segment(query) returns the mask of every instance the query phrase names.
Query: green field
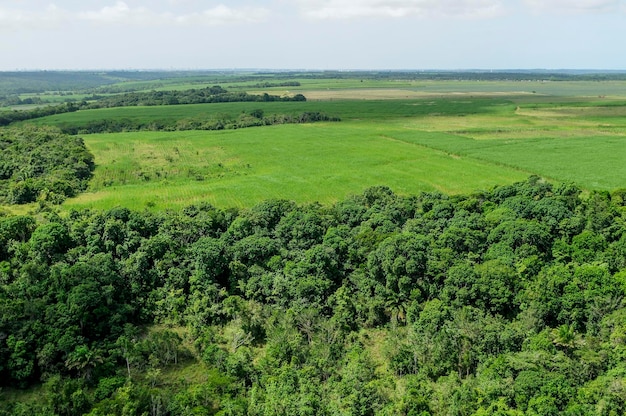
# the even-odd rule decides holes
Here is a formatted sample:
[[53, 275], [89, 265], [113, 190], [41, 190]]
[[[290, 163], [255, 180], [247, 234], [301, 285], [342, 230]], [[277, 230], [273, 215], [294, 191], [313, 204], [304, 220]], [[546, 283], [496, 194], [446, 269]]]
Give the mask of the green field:
[[[297, 114], [307, 111], [315, 111], [341, 118], [342, 122], [301, 125], [284, 125], [221, 131], [148, 131], [106, 134], [82, 135], [95, 156], [97, 167], [88, 192], [64, 203], [67, 208], [128, 206], [134, 208], [175, 209], [204, 199], [220, 207], [246, 207], [268, 198], [284, 198], [302, 202], [330, 203], [374, 185], [387, 185], [400, 194], [437, 190], [448, 193], [466, 193], [538, 175], [550, 180], [573, 182], [588, 190], [623, 188], [626, 175], [626, 83], [622, 81], [591, 82], [495, 81], [427, 81], [294, 78], [302, 84], [292, 90], [308, 93], [308, 102], [231, 103], [98, 109], [56, 115], [35, 120], [30, 123], [81, 127], [98, 120], [132, 120], [150, 123], [221, 118], [232, 119], [260, 108], [267, 114]], [[259, 81], [240, 81], [225, 86], [245, 88]], [[197, 84], [185, 83], [165, 83], [168, 88], [189, 88]], [[288, 87], [267, 88], [275, 93]]]
[[205, 200], [222, 207], [234, 206], [239, 207], [251, 206], [267, 198], [281, 198], [304, 202], [316, 201], [330, 203], [374, 185], [386, 185], [403, 194], [429, 190], [457, 193], [472, 189], [480, 189], [525, 178], [529, 173], [510, 168], [457, 157], [421, 146], [393, 139], [369, 125], [323, 123], [310, 125], [290, 125], [215, 132], [149, 132], [93, 135], [86, 137], [88, 146], [96, 156], [97, 167], [90, 191], [66, 203], [67, 207], [110, 207], [121, 205], [137, 208], [174, 208]]
[[[246, 73], [234, 74], [224, 74], [216, 73], [212, 76], [175, 78], [156, 80], [123, 82], [109, 86], [123, 90], [147, 91], [152, 90], [181, 90], [204, 87], [217, 84], [227, 89], [241, 89], [251, 92], [266, 92], [275, 93], [287, 90], [294, 93], [307, 93], [323, 91], [387, 89], [405, 91], [409, 93], [434, 94], [449, 93], [522, 93], [555, 96], [584, 96], [588, 97], [609, 96], [626, 96], [626, 81], [617, 79], [597, 81], [575, 80], [551, 80], [552, 76], [538, 74], [530, 80], [509, 80], [505, 79], [491, 80], [467, 79], [461, 75], [458, 79], [431, 79], [426, 75], [419, 75], [403, 73], [383, 72], [378, 74], [374, 73], [323, 73], [283, 74], [279, 73], [257, 74]], [[286, 81], [297, 81], [301, 86], [273, 86], [262, 88], [255, 87], [264, 82], [277, 84]]]
[[409, 119], [443, 115], [462, 116], [473, 114], [509, 114], [515, 110], [516, 106], [511, 100], [496, 97], [458, 98], [451, 96], [439, 97], [441, 98], [379, 100], [379, 99], [290, 102], [243, 102], [162, 106], [124, 107], [84, 110], [45, 117], [29, 121], [30, 124], [63, 126], [67, 125], [84, 126], [95, 120], [114, 120], [123, 119], [149, 121], [179, 120], [187, 118], [235, 117], [244, 112], [249, 112], [256, 109], [263, 109], [266, 114], [298, 114], [305, 111], [322, 112], [330, 116], [336, 116], [345, 121], [360, 121], [369, 122], [373, 121], [386, 124], [398, 119]]

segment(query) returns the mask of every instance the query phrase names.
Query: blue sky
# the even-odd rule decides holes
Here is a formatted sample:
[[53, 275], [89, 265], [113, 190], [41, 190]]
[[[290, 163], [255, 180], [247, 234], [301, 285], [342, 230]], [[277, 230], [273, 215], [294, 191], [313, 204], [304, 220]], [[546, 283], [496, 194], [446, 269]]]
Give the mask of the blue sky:
[[163, 0], [0, 0], [0, 70], [49, 69], [219, 69], [242, 68], [300, 69], [626, 69], [626, 0], [263, 0], [259, 1]]

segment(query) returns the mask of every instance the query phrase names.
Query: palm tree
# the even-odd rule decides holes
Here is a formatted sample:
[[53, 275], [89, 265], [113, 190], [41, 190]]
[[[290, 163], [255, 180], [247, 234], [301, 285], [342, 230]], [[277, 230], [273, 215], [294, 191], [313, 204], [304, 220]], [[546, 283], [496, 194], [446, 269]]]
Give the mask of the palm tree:
[[400, 322], [404, 323], [406, 319], [406, 305], [407, 301], [406, 297], [402, 294], [391, 291], [386, 291], [384, 297], [384, 301], [385, 309], [390, 316], [391, 321], [392, 325], [396, 325]]
[[65, 362], [66, 367], [70, 370], [77, 370], [81, 377], [86, 380], [90, 380], [92, 371], [96, 366], [104, 361], [98, 350], [93, 350], [84, 345], [76, 347], [74, 351], [68, 355], [68, 357]]
[[566, 351], [570, 351], [583, 343], [581, 335], [576, 332], [574, 324], [568, 325], [564, 324], [555, 329], [552, 330], [553, 342], [557, 347], [561, 347]]

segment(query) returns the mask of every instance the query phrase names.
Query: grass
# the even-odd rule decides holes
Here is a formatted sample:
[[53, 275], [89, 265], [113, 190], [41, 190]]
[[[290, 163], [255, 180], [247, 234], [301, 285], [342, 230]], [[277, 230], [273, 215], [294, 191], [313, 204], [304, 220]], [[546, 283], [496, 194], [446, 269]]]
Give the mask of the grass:
[[[428, 117], [405, 124], [405, 129], [394, 133], [395, 138], [460, 156], [516, 168], [561, 181], [571, 181], [587, 189], [614, 189], [624, 187], [623, 179], [626, 175], [626, 106], [620, 102], [608, 105], [604, 102], [588, 102], [575, 105], [553, 104], [549, 107], [544, 106], [538, 109], [519, 107], [512, 113], [481, 114], [464, 117]], [[433, 132], [446, 132], [446, 136], [415, 135], [414, 129]]]
[[299, 114], [306, 111], [322, 112], [330, 116], [337, 116], [345, 120], [373, 120], [388, 121], [392, 119], [432, 115], [457, 115], [501, 112], [505, 106], [508, 111], [513, 111], [515, 106], [510, 100], [495, 98], [456, 99], [452, 96], [425, 101], [421, 100], [354, 100], [295, 102], [272, 102], [220, 103], [165, 106], [127, 107], [86, 110], [49, 116], [29, 121], [28, 123], [40, 125], [62, 125], [84, 126], [95, 120], [117, 119], [139, 120], [146, 123], [153, 121], [158, 122], [184, 119], [228, 117], [235, 118], [243, 112], [248, 113], [256, 109], [263, 109], [266, 115], [273, 114]]
[[[315, 92], [326, 100], [301, 102], [231, 103], [101, 109], [56, 115], [33, 121], [40, 124], [81, 126], [98, 119], [130, 119], [144, 122], [204, 118], [233, 118], [259, 108], [267, 114], [296, 114], [306, 111], [317, 111], [343, 119], [340, 123], [322, 123], [307, 125], [289, 125], [210, 132], [195, 131], [149, 132], [85, 135], [84, 140], [96, 157], [97, 169], [88, 192], [64, 203], [67, 208], [127, 206], [138, 209], [175, 209], [204, 199], [220, 207], [247, 207], [268, 198], [284, 198], [303, 203], [315, 201], [328, 204], [375, 185], [386, 185], [403, 194], [437, 190], [448, 193], [463, 193], [523, 179], [534, 174], [558, 181], [574, 182], [586, 189], [614, 189], [624, 187], [622, 178], [626, 176], [626, 100], [626, 83], [617, 81], [602, 82], [424, 81], [329, 80], [301, 79], [301, 89]], [[242, 88], [253, 85], [253, 81], [241, 84]]]
[[[238, 79], [252, 74], [216, 74], [207, 76], [173, 78], [169, 79], [127, 82], [111, 85], [126, 90], [148, 91], [153, 90], [180, 90], [205, 87], [218, 84], [230, 89], [263, 92], [278, 92], [288, 90], [292, 92], [333, 91], [387, 89], [401, 89], [407, 91], [415, 91], [426, 94], [457, 93], [500, 93], [509, 94], [522, 92], [527, 94], [557, 96], [626, 96], [626, 82], [613, 80], [605, 81], [551, 81], [538, 78], [531, 81], [499, 80], [484, 81], [472, 80], [442, 80], [410, 79], [404, 74], [399, 74], [395, 77], [387, 75], [379, 79], [369, 78], [361, 78], [356, 73], [354, 77], [336, 78], [315, 77], [293, 74], [288, 79], [280, 74], [255, 75], [255, 79], [245, 81]], [[265, 82], [278, 83], [286, 81], [298, 81], [301, 86], [256, 88], [256, 84]]]
[[138, 209], [149, 208], [178, 208], [204, 199], [220, 207], [248, 207], [268, 198], [283, 198], [303, 203], [315, 201], [329, 204], [348, 195], [361, 192], [369, 186], [386, 185], [403, 194], [416, 193], [422, 190], [438, 190], [451, 193], [459, 193], [524, 179], [530, 173], [469, 159], [454, 158], [443, 152], [387, 137], [383, 126], [377, 128], [371, 124], [345, 123], [321, 123], [309, 125], [289, 125], [214, 132], [142, 132], [85, 136], [86, 143], [96, 156], [97, 167], [90, 191], [66, 202], [68, 208], [94, 207], [107, 208], [123, 205]]
[[305, 125], [289, 125], [214, 132], [141, 132], [84, 136], [86, 143], [96, 156], [97, 169], [89, 192], [66, 202], [66, 207], [110, 207], [124, 205], [139, 209], [173, 209], [203, 200], [221, 207], [247, 207], [267, 198], [283, 198], [301, 202], [331, 203], [375, 185], [386, 185], [403, 194], [437, 190], [448, 193], [462, 193], [523, 179], [532, 174], [560, 181], [572, 181], [587, 189], [613, 189], [623, 187], [622, 179], [626, 174], [624, 136], [626, 129], [626, 108], [621, 101], [589, 98], [518, 101], [517, 97], [462, 97], [453, 95], [440, 98], [424, 98], [416, 100], [342, 100], [327, 102], [285, 103], [237, 103], [96, 110], [53, 116], [59, 123], [88, 121], [96, 117], [178, 117], [210, 112], [234, 115], [260, 105], [267, 114], [273, 112], [325, 111], [342, 117], [342, 122]]
[[574, 182], [585, 189], [602, 189], [611, 190], [624, 187], [626, 151], [626, 136], [587, 136], [564, 138], [546, 136], [524, 139], [508, 139], [484, 141], [450, 135], [444, 138], [414, 137], [405, 138], [407, 142], [417, 143], [463, 157], [516, 168], [560, 181]]

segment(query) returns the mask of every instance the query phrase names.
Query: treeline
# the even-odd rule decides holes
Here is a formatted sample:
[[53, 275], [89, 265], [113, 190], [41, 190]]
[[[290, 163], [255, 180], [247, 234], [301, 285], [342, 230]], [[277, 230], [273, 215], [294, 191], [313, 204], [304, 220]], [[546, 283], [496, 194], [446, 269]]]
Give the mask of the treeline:
[[[434, 192], [401, 197], [385, 187], [375, 187], [330, 206], [301, 205], [282, 200], [269, 200], [245, 211], [221, 210], [204, 203], [169, 213], [136, 212], [121, 208], [105, 211], [74, 211], [67, 218], [51, 214], [40, 223], [27, 215], [0, 219], [0, 383], [5, 387], [38, 386], [37, 401], [2, 402], [3, 414], [127, 415], [234, 414], [265, 415], [612, 415], [626, 412], [626, 307], [626, 192], [593, 192], [584, 197], [573, 184], [552, 185], [534, 177], [526, 181], [468, 195], [449, 196]], [[195, 377], [182, 371], [198, 365]]]
[[62, 134], [58, 129], [46, 127], [42, 128], [26, 127], [22, 128], [0, 129], [0, 204], [24, 204], [39, 200], [57, 204], [62, 202], [65, 198], [74, 196], [85, 189], [95, 167], [94, 157], [86, 148], [82, 139]]
[[25, 121], [52, 115], [78, 111], [83, 106], [78, 103], [63, 103], [65, 104], [54, 105], [50, 105], [27, 110], [0, 111], [0, 126], [7, 126], [15, 122]]
[[109, 97], [93, 96], [93, 101], [74, 102], [57, 105], [51, 105], [28, 110], [17, 110], [0, 112], [0, 126], [6, 126], [19, 121], [30, 120], [51, 115], [90, 109], [135, 106], [150, 106], [211, 103], [238, 102], [245, 102], [306, 101], [306, 97], [301, 94], [281, 97], [265, 93], [261, 95], [249, 94], [245, 92], [230, 92], [218, 86], [214, 86], [201, 89], [193, 89], [181, 91], [156, 91], [141, 93], [130, 93], [117, 95]]
[[306, 79], [356, 79], [379, 80], [415, 80], [454, 81], [458, 80], [471, 81], [592, 81], [611, 81], [626, 80], [626, 71], [616, 70], [561, 70], [557, 71], [549, 70], [455, 70], [418, 70], [410, 71], [398, 70], [376, 71], [339, 71], [330, 70], [315, 72], [293, 73], [288, 76]]
[[195, 130], [216, 130], [233, 129], [281, 124], [308, 123], [324, 121], [340, 121], [339, 117], [331, 116], [318, 112], [303, 112], [299, 114], [275, 114], [265, 115], [263, 109], [257, 109], [247, 113], [241, 113], [238, 117], [222, 116], [214, 116], [191, 118], [184, 118], [176, 120], [161, 119], [157, 120], [147, 120], [123, 118], [107, 119], [95, 119], [86, 123], [76, 124], [61, 124], [57, 127], [64, 133], [73, 135], [78, 134], [107, 133], [138, 131], [172, 131]]
[[0, 107], [16, 106], [25, 105], [41, 105], [45, 102], [39, 97], [30, 97], [22, 99], [17, 95], [11, 95], [7, 96], [0, 96]]
[[135, 106], [146, 106], [167, 105], [190, 104], [217, 103], [230, 102], [263, 102], [286, 101], [306, 101], [306, 98], [301, 94], [297, 94], [293, 96], [282, 96], [270, 95], [266, 93], [260, 95], [250, 94], [243, 92], [230, 92], [219, 86], [214, 86], [198, 89], [192, 89], [177, 91], [176, 90], [168, 91], [134, 92], [101, 98], [96, 96], [96, 101], [91, 102], [82, 106], [83, 109]]
[[[261, 88], [282, 87], [290, 87], [301, 86], [301, 83], [297, 81], [272, 82], [265, 81], [267, 82], [261, 82], [254, 84], [249, 87], [254, 88]], [[244, 88], [248, 88], [246, 87], [241, 87]]]

